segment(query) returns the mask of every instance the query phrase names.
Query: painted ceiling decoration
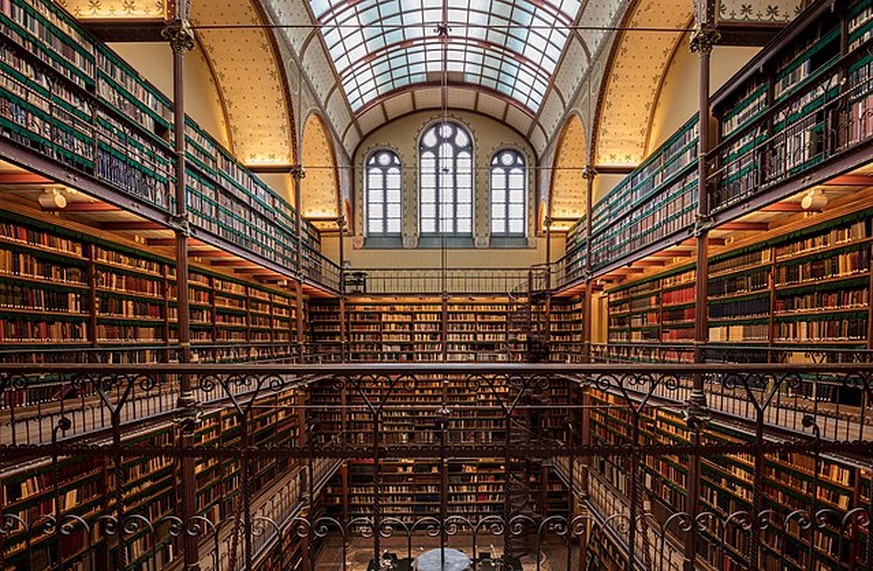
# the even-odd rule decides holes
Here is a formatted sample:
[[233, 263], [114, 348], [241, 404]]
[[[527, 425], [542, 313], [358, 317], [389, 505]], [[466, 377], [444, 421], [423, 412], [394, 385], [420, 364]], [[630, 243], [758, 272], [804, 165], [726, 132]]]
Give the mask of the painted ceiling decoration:
[[716, 16], [719, 23], [733, 23], [738, 22], [747, 23], [751, 22], [760, 23], [787, 23], [800, 13], [804, 5], [803, 0], [720, 0]]
[[[269, 31], [262, 28], [236, 28], [232, 29], [197, 29], [196, 34], [210, 64], [220, 88], [230, 127], [233, 151], [240, 161], [249, 166], [289, 165], [294, 163], [293, 134], [293, 119], [290, 115], [283, 75], [269, 36]], [[191, 18], [193, 26], [226, 25], [258, 26], [264, 23], [251, 0], [195, 0], [192, 4]]]
[[580, 0], [531, 1], [527, 0], [494, 0], [488, 3], [477, 0], [449, 0], [446, 19], [443, 13], [443, 0], [309, 0], [312, 11], [318, 22], [326, 45], [352, 109], [357, 112], [373, 101], [395, 91], [419, 84], [439, 83], [443, 69], [443, 43], [436, 30], [445, 19], [448, 26], [447, 52], [449, 80], [455, 83], [467, 83], [491, 89], [515, 100], [533, 113], [539, 109], [550, 81], [580, 8]]
[[586, 164], [586, 152], [585, 129], [581, 120], [578, 115], [574, 114], [568, 120], [561, 133], [556, 152], [551, 180], [550, 203], [551, 207], [550, 217], [558, 219], [553, 224], [552, 228], [567, 228], [573, 224], [569, 219], [577, 219], [583, 215], [586, 209], [585, 186], [582, 177], [582, 170]]
[[[600, 106], [600, 117], [596, 129], [596, 165], [636, 166], [644, 157], [653, 108], [659, 87], [677, 44], [684, 35], [680, 32], [642, 31], [623, 31], [614, 46], [611, 65], [607, 73]], [[689, 0], [640, 0], [625, 20], [625, 28], [650, 28], [683, 29], [691, 22], [693, 7]], [[688, 49], [680, 45], [677, 49]]]
[[163, 0], [57, 0], [57, 3], [77, 18], [85, 20], [134, 18], [139, 19], [166, 19], [167, 3]]
[[301, 184], [301, 212], [304, 217], [311, 218], [338, 217], [339, 188], [336, 168], [337, 164], [329, 131], [320, 117], [313, 112], [308, 117], [304, 125], [301, 148], [303, 168], [306, 172]]

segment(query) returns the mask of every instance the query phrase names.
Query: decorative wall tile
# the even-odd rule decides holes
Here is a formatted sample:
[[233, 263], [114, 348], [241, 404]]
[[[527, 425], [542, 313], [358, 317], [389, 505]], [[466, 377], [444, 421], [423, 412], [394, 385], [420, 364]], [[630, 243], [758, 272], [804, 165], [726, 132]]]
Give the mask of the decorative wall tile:
[[768, 23], [781, 22], [786, 23], [792, 20], [802, 9], [804, 2], [800, 0], [720, 0], [716, 18], [720, 22], [753, 22]]
[[[556, 150], [556, 155], [552, 169], [550, 198], [551, 202], [551, 216], [558, 218], [578, 218], [586, 212], [585, 183], [581, 175], [582, 170], [586, 164], [586, 146], [584, 126], [578, 115], [573, 114], [562, 129]], [[557, 226], [569, 227], [570, 223], [561, 223]]]
[[[289, 164], [293, 163], [292, 134], [292, 119], [289, 115], [281, 73], [265, 30], [249, 28], [241, 29], [197, 30], [198, 38], [211, 64], [223, 96], [230, 126], [234, 153], [244, 163], [250, 165]], [[263, 23], [249, 0], [199, 0], [192, 3], [192, 22], [196, 25], [259, 25]]]
[[[653, 102], [674, 48], [683, 34], [678, 32], [625, 31], [615, 47], [614, 59], [606, 80], [605, 91], [600, 110], [601, 117], [596, 140], [596, 150], [597, 164], [618, 165], [636, 165], [643, 159]], [[687, 0], [641, 0], [627, 24], [628, 28], [685, 28], [692, 17], [692, 3]]]
[[58, 4], [77, 18], [85, 20], [102, 19], [122, 19], [126, 18], [147, 19], [165, 19], [167, 6], [164, 0], [57, 0]]

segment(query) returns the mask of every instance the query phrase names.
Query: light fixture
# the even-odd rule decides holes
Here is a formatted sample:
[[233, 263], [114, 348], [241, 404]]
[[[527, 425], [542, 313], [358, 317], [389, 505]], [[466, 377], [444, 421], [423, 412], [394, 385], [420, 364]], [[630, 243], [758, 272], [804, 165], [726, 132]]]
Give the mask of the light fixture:
[[43, 209], [50, 210], [64, 209], [67, 205], [67, 198], [57, 189], [45, 189], [43, 193], [38, 198], [38, 202]]
[[824, 210], [828, 203], [828, 197], [823, 193], [821, 189], [812, 189], [802, 198], [801, 205], [802, 209], [808, 211], [816, 211], [820, 212]]

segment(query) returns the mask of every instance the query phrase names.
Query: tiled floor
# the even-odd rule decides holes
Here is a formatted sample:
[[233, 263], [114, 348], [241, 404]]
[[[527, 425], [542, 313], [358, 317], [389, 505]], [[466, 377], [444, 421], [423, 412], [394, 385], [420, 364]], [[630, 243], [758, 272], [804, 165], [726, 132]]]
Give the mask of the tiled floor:
[[[354, 538], [347, 550], [347, 565], [345, 571], [367, 571], [367, 565], [373, 554], [373, 540], [365, 538]], [[316, 563], [315, 571], [343, 571], [341, 545], [338, 538], [329, 538], [319, 553]], [[566, 562], [566, 546], [556, 544], [543, 546], [541, 558], [540, 571], [567, 571]], [[405, 537], [381, 538], [381, 550], [395, 553], [400, 557], [406, 557], [409, 548]], [[423, 536], [414, 538], [411, 553], [412, 557], [439, 545], [439, 538]], [[495, 556], [501, 553], [500, 538], [485, 537], [479, 539], [477, 553], [488, 552]], [[452, 536], [449, 542], [449, 546], [463, 551], [472, 556], [472, 545], [470, 536]], [[537, 571], [535, 556], [531, 554], [521, 558], [524, 571]], [[477, 567], [478, 571], [487, 571], [483, 567]]]

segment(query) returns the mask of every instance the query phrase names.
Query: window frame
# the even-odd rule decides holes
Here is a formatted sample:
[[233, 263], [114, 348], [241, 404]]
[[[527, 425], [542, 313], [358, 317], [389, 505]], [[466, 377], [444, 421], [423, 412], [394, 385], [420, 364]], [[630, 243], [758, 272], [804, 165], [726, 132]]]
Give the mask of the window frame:
[[[511, 147], [505, 147], [494, 152], [489, 163], [489, 201], [490, 207], [489, 232], [492, 237], [501, 238], [526, 238], [528, 234], [528, 217], [529, 185], [527, 165], [528, 163], [526, 155], [519, 149]], [[523, 184], [521, 204], [522, 212], [521, 219], [522, 223], [520, 232], [511, 232], [510, 227], [510, 206], [514, 204], [510, 198], [510, 175], [515, 168], [520, 168], [522, 172], [522, 180]], [[505, 214], [503, 218], [503, 231], [494, 231], [494, 212], [496, 204], [495, 199], [495, 192], [494, 177], [497, 169], [503, 170], [501, 177], [503, 184], [502, 191], [504, 195], [503, 203]], [[514, 156], [513, 165], [504, 165], [499, 162], [501, 157], [507, 153]]]
[[[454, 237], [471, 239], [475, 235], [476, 169], [476, 161], [474, 140], [470, 129], [459, 121], [452, 119], [433, 122], [423, 128], [418, 139], [418, 221], [419, 235], [424, 238], [435, 237]], [[433, 156], [434, 171], [433, 202], [435, 211], [434, 222], [435, 231], [424, 231], [425, 186], [423, 182], [426, 174], [423, 161], [429, 151]], [[451, 230], [443, 232], [443, 205], [439, 173], [443, 168], [450, 168], [452, 181], [451, 222]], [[468, 152], [470, 161], [469, 180], [470, 201], [462, 203], [458, 200], [459, 178], [457, 165], [458, 155], [463, 152]], [[459, 206], [469, 204], [470, 213], [469, 217], [470, 225], [469, 231], [458, 231], [459, 218], [458, 214]], [[448, 167], [443, 164], [445, 159], [441, 157], [440, 148], [446, 141], [452, 148], [452, 155]], [[468, 139], [467, 145], [457, 145], [455, 141], [447, 140], [455, 138], [458, 131], [462, 132]], [[425, 145], [425, 139], [432, 131], [436, 134], [437, 140], [434, 145]], [[439, 134], [440, 129], [445, 125], [451, 126], [454, 130], [449, 136]]]
[[[369, 238], [396, 238], [401, 236], [403, 231], [403, 165], [399, 155], [393, 148], [379, 148], [369, 152], [364, 161], [363, 183], [364, 187], [364, 222], [365, 236]], [[382, 210], [381, 220], [383, 231], [379, 232], [372, 231], [370, 226], [371, 216], [371, 198], [372, 190], [370, 182], [371, 170], [378, 170], [381, 182], [382, 198], [381, 204]], [[388, 209], [389, 205], [388, 196], [389, 187], [388, 182], [389, 170], [395, 167], [399, 170], [399, 200], [397, 204], [399, 208], [398, 223], [398, 232], [388, 232], [389, 222], [393, 217], [388, 216]], [[389, 163], [383, 166], [378, 163], [378, 157], [384, 154], [390, 155]]]

